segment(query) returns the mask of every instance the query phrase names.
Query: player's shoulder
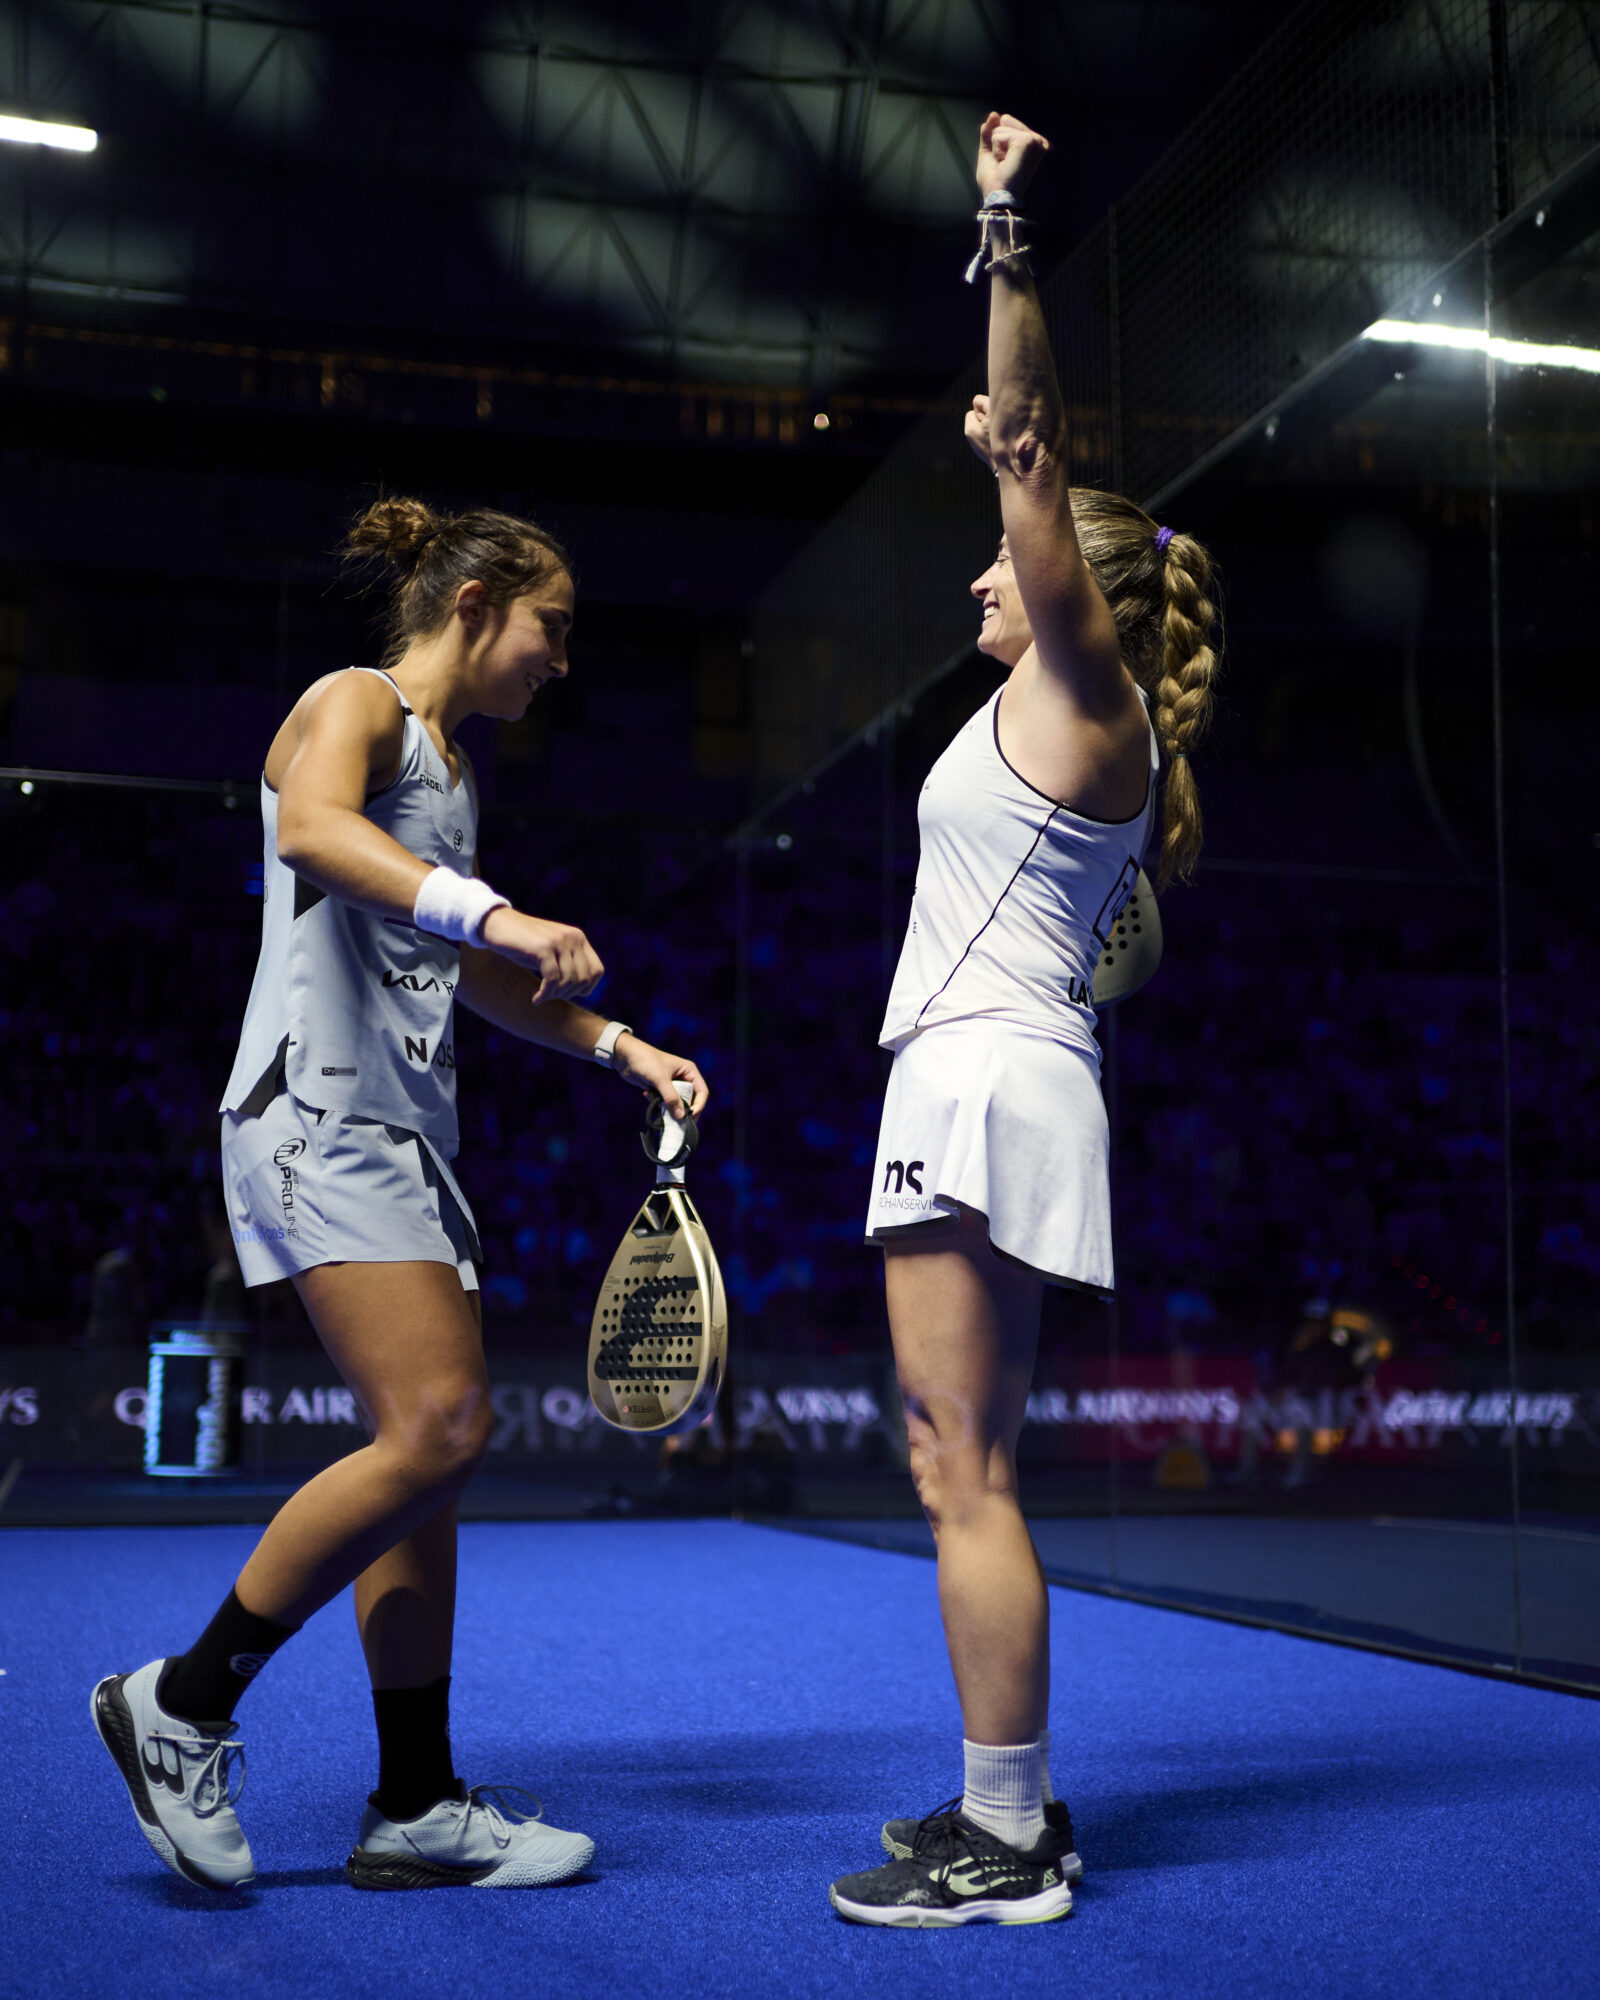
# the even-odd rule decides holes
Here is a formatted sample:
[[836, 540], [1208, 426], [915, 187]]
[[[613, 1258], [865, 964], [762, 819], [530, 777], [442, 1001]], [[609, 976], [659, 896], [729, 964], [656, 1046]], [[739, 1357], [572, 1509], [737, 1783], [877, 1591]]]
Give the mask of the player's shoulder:
[[336, 747], [358, 750], [367, 760], [370, 784], [375, 773], [389, 772], [380, 782], [389, 783], [400, 758], [404, 739], [404, 712], [394, 687], [378, 674], [346, 669], [319, 677], [302, 693], [275, 735], [264, 764], [264, 777], [274, 790], [280, 786], [293, 759], [304, 750], [324, 751]]
[[393, 684], [378, 673], [356, 669], [342, 669], [322, 676], [303, 692], [290, 715], [302, 734], [314, 724], [318, 727], [355, 728], [374, 736], [392, 733], [397, 739], [403, 731], [405, 709]]

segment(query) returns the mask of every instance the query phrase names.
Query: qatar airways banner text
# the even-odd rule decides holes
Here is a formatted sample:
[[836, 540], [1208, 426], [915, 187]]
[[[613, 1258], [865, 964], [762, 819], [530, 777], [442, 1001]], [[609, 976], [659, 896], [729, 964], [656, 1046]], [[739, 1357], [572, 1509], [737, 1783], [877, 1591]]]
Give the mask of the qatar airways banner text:
[[[1443, 1363], [1386, 1363], [1370, 1382], [1339, 1389], [1262, 1388], [1243, 1359], [1182, 1356], [1126, 1358], [1113, 1377], [1104, 1362], [1054, 1363], [1028, 1400], [1019, 1455], [1030, 1464], [1155, 1460], [1175, 1444], [1192, 1444], [1215, 1463], [1251, 1463], [1270, 1453], [1392, 1464], [1460, 1465], [1506, 1452], [1513, 1438], [1543, 1462], [1577, 1472], [1600, 1473], [1600, 1364], [1562, 1360], [1559, 1379], [1518, 1389], [1459, 1379]], [[142, 1456], [146, 1363], [143, 1351], [0, 1347], [0, 1458], [135, 1468]], [[739, 1444], [764, 1435], [799, 1459], [836, 1458], [887, 1447], [903, 1454], [903, 1433], [888, 1359], [791, 1357], [738, 1355], [736, 1384], [718, 1422], [732, 1421]], [[365, 1438], [353, 1396], [315, 1352], [284, 1352], [247, 1365], [241, 1400], [247, 1466], [315, 1466], [359, 1446]], [[584, 1390], [581, 1364], [511, 1356], [492, 1360], [493, 1457], [504, 1462], [578, 1452], [629, 1459], [659, 1449], [657, 1441], [618, 1434], [600, 1421]]]

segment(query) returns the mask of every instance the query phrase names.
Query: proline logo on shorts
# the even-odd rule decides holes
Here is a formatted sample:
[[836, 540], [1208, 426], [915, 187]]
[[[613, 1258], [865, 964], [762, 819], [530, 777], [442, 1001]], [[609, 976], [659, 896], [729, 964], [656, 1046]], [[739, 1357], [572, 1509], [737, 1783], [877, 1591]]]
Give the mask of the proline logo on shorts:
[[306, 1151], [306, 1142], [302, 1139], [283, 1142], [276, 1150], [274, 1156], [280, 1175], [280, 1200], [283, 1214], [284, 1234], [288, 1239], [297, 1239], [296, 1176], [292, 1163]]

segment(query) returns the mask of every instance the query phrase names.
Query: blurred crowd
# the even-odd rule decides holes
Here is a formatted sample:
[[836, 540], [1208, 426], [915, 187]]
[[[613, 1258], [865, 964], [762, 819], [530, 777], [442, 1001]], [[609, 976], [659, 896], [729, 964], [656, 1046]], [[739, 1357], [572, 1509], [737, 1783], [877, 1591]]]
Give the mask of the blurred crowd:
[[[1442, 909], [1234, 873], [1167, 898], [1168, 960], [1155, 984], [1101, 1024], [1113, 1118], [1123, 1338], [1133, 1349], [1171, 1346], [1175, 1295], [1202, 1302], [1181, 1315], [1189, 1347], [1276, 1354], [1305, 1297], [1322, 1293], [1378, 1314], [1403, 1351], [1487, 1352], [1505, 1338], [1504, 1075], [1492, 912], [1484, 898]], [[0, 801], [9, 866], [0, 896], [0, 1242], [4, 1338], [103, 1342], [137, 1340], [151, 1319], [246, 1312], [219, 1203], [216, 1106], [228, 1070], [260, 931], [259, 824], [249, 801], [112, 794], [20, 798]], [[587, 923], [609, 966], [599, 1006], [703, 1066], [716, 1093], [692, 1179], [753, 1345], [827, 1355], [882, 1343], [881, 1272], [860, 1237], [887, 1059], [874, 1042], [910, 884], [910, 854], [887, 884], [876, 844], [820, 819], [785, 846], [766, 834], [736, 852], [690, 832], [638, 833], [492, 822], [485, 871], [521, 901]], [[457, 1033], [463, 1140], [459, 1170], [483, 1234], [486, 1309], [498, 1337], [535, 1348], [581, 1338], [606, 1261], [649, 1182], [636, 1097], [603, 1071], [539, 1053], [466, 1019]], [[1600, 1255], [1600, 1049], [1579, 1003], [1598, 971], [1571, 942], [1534, 948], [1513, 970], [1511, 1065], [1519, 1338], [1558, 1351], [1592, 1342]]]

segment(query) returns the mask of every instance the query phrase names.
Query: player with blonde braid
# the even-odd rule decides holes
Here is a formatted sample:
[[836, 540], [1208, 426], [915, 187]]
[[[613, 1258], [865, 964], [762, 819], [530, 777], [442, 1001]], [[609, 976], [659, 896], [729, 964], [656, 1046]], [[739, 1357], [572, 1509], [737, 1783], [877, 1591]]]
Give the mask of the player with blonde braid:
[[1095, 961], [1135, 883], [1164, 792], [1161, 883], [1192, 876], [1203, 828], [1191, 757], [1209, 726], [1214, 672], [1212, 581], [1206, 550], [1117, 495], [1069, 487], [1067, 419], [1028, 262], [1028, 226], [1016, 205], [1048, 143], [1015, 120], [991, 113], [980, 133], [981, 244], [968, 276], [990, 278], [989, 393], [975, 398], [965, 435], [995, 476], [1005, 532], [996, 559], [970, 588], [982, 607], [981, 650], [1008, 670], [1003, 684], [937, 760], [918, 800], [922, 850], [911, 916], [880, 1039], [893, 1052], [866, 1234], [885, 1251], [887, 1305], [917, 1490], [936, 1537], [941, 1611], [964, 1723], [965, 1789], [936, 1813], [883, 1826], [889, 1864], [833, 1883], [833, 1907], [855, 1922], [902, 1926], [1041, 1922], [1067, 1915], [1080, 1868], [1069, 1811], [1053, 1794], [1048, 1758], [1049, 1625], [1043, 1575], [1018, 1503], [1015, 1451], [1033, 1371], [1044, 1284], [1112, 1293], [1109, 1151], [1092, 997]]

